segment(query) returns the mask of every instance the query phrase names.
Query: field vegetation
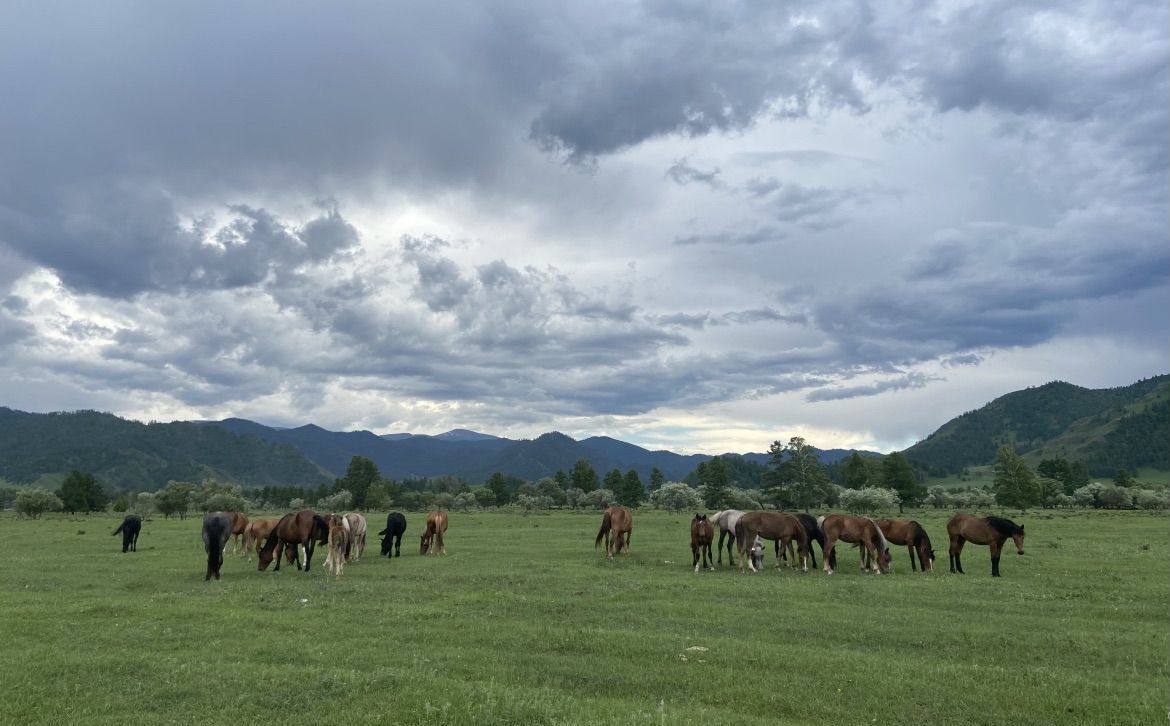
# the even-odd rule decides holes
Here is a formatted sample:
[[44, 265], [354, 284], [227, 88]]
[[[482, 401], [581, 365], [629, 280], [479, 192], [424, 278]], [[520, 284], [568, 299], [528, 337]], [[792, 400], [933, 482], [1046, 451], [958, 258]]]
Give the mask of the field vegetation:
[[[421, 514], [411, 512], [401, 559], [379, 559], [377, 538], [339, 580], [325, 575], [319, 550], [312, 571], [257, 572], [256, 561], [228, 556], [222, 580], [205, 583], [198, 519], [147, 519], [137, 553], [121, 554], [116, 516], [47, 514], [36, 521], [0, 514], [0, 530], [12, 545], [0, 583], [0, 637], [6, 657], [0, 660], [0, 702], [7, 723], [297, 723], [513, 724], [839, 723], [843, 724], [1158, 723], [1167, 714], [1167, 567], [1170, 531], [1164, 513], [1057, 510], [1014, 517], [1028, 529], [1027, 555], [1003, 554], [1003, 578], [992, 579], [986, 548], [967, 545], [964, 577], [947, 574], [945, 511], [916, 511], [934, 541], [938, 572], [925, 576], [910, 571], [905, 550], [895, 549], [892, 576], [860, 575], [853, 550], [844, 550], [838, 574], [691, 572], [687, 514], [636, 511], [631, 557], [607, 563], [592, 544], [600, 518], [594, 513], [453, 512], [445, 557], [418, 556]], [[369, 514], [372, 533], [381, 528], [384, 514]]]

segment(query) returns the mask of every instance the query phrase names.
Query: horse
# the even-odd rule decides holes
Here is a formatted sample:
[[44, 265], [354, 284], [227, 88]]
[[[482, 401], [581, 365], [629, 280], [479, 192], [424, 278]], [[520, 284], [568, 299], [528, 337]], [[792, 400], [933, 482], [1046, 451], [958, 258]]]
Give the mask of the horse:
[[934, 553], [928, 536], [924, 529], [916, 520], [905, 520], [877, 519], [876, 523], [889, 543], [907, 546], [912, 566], [912, 571], [916, 571], [916, 553], [923, 573], [933, 572]]
[[204, 581], [209, 581], [212, 576], [220, 580], [220, 570], [223, 563], [223, 555], [227, 542], [231, 535], [232, 520], [229, 514], [221, 511], [208, 513], [203, 519], [202, 530], [202, 537], [207, 555], [207, 568]]
[[231, 538], [233, 545], [233, 554], [238, 553], [242, 551], [242, 546], [248, 523], [248, 517], [241, 512], [235, 511], [225, 511], [231, 520]]
[[141, 528], [142, 521], [140, 516], [131, 514], [124, 517], [123, 521], [111, 534], [116, 535], [120, 533], [123, 535], [122, 552], [136, 551], [136, 545]]
[[605, 539], [606, 559], [612, 559], [614, 554], [624, 551], [627, 557], [629, 553], [629, 543], [632, 530], [632, 514], [630, 508], [619, 505], [614, 505], [605, 510], [600, 528], [595, 541], [595, 548]]
[[400, 551], [402, 536], [406, 529], [406, 519], [400, 512], [391, 512], [387, 517], [386, 528], [377, 534], [382, 537], [381, 550], [381, 556], [400, 556]]
[[722, 555], [725, 538], [727, 538], [727, 551], [729, 558], [729, 566], [735, 567], [733, 555], [733, 547], [735, 543], [735, 526], [744, 512], [739, 510], [730, 509], [720, 511], [710, 516], [710, 521], [720, 529], [717, 562], [722, 565]]
[[[283, 545], [287, 556], [290, 547], [301, 545], [305, 552], [303, 569], [307, 572], [310, 568], [312, 556], [317, 543], [326, 543], [330, 529], [324, 518], [309, 509], [287, 514], [278, 521], [269, 534], [259, 554], [258, 570], [265, 571], [275, 556], [276, 562], [275, 572], [280, 570], [279, 548]], [[295, 561], [298, 569], [302, 569], [299, 557]]]
[[870, 561], [879, 574], [887, 574], [890, 569], [890, 554], [888, 544], [882, 531], [872, 519], [863, 516], [841, 515], [830, 515], [817, 521], [825, 537], [823, 556], [823, 568], [826, 574], [832, 574], [835, 564], [834, 549], [837, 539], [860, 546], [861, 571], [865, 572], [870, 569]]
[[711, 552], [711, 544], [713, 537], [712, 528], [707, 516], [696, 513], [690, 528], [694, 573], [699, 571], [700, 552], [702, 556], [704, 569], [714, 569]]
[[[811, 543], [815, 541], [821, 546], [823, 558], [825, 550], [824, 547], [825, 542], [824, 535], [819, 526], [815, 517], [809, 514], [800, 513], [795, 515], [804, 527], [810, 543], [809, 549], [810, 567], [815, 570], [817, 566], [814, 552], [811, 547]], [[787, 561], [796, 559], [790, 542], [789, 547], [783, 552], [778, 553], [778, 556]]]
[[424, 531], [420, 539], [420, 555], [425, 555], [429, 552], [445, 555], [444, 535], [448, 525], [448, 513], [444, 510], [434, 510], [428, 513]]
[[333, 524], [330, 528], [328, 536], [328, 553], [324, 566], [327, 572], [332, 568], [333, 574], [339, 577], [342, 573], [346, 557], [346, 552], [349, 548], [351, 543], [351, 534], [342, 524]]
[[[793, 539], [797, 542], [802, 571], [807, 571], [808, 543], [808, 534], [794, 515], [781, 512], [769, 512], [755, 511], [743, 514], [736, 524], [735, 535], [741, 560], [739, 566], [740, 572], [744, 572], [744, 559], [748, 561], [748, 567], [754, 572], [758, 571], [751, 553], [758, 538], [777, 541], [780, 549], [785, 549]], [[775, 566], [779, 567], [779, 557]]]
[[246, 558], [250, 559], [250, 554], [254, 550], [258, 555], [264, 541], [278, 522], [278, 519], [257, 519], [249, 522], [244, 534], [243, 553]]
[[344, 515], [349, 535], [346, 548], [346, 556], [348, 561], [359, 560], [364, 550], [367, 531], [367, 523], [365, 517], [358, 513], [351, 512]]
[[1016, 546], [1018, 555], [1024, 555], [1024, 527], [1008, 519], [992, 516], [980, 518], [960, 513], [951, 518], [947, 525], [950, 542], [949, 552], [951, 573], [965, 574], [961, 565], [961, 554], [963, 546], [966, 541], [981, 545], [985, 544], [989, 546], [992, 565], [992, 577], [1000, 577], [999, 567], [1001, 548], [1008, 538], [1012, 539]]

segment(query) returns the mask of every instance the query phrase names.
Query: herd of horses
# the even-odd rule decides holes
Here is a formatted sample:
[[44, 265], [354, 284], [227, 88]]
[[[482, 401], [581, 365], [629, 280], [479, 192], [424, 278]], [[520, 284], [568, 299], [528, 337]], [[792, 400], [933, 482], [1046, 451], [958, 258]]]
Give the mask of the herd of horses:
[[[747, 568], [754, 572], [762, 568], [764, 541], [774, 541], [777, 569], [783, 560], [805, 572], [817, 566], [811, 542], [820, 544], [824, 573], [832, 574], [837, 567], [836, 544], [842, 541], [858, 548], [861, 572], [889, 573], [892, 559], [889, 544], [907, 546], [912, 571], [932, 572], [935, 558], [930, 539], [922, 525], [914, 520], [873, 519], [865, 516], [833, 514], [817, 518], [807, 514], [792, 514], [788, 512], [723, 510], [711, 515], [696, 513], [690, 524], [693, 570], [714, 569], [712, 550], [715, 529], [719, 528], [718, 561], [721, 565], [725, 541], [729, 564], [734, 567], [733, 545], [738, 551], [740, 573]], [[951, 573], [965, 574], [960, 559], [966, 542], [989, 546], [993, 577], [1000, 577], [1000, 556], [1007, 539], [1013, 540], [1018, 554], [1024, 555], [1024, 527], [1008, 519], [994, 516], [979, 517], [958, 513], [947, 522]], [[605, 512], [595, 542], [595, 548], [605, 541], [607, 560], [623, 550], [628, 556], [633, 514], [626, 506], [611, 506]]]
[[[890, 573], [892, 544], [906, 546], [913, 571], [932, 572], [935, 558], [930, 539], [922, 525], [913, 520], [873, 519], [863, 516], [833, 514], [821, 517], [783, 512], [723, 510], [711, 515], [696, 513], [690, 524], [693, 570], [714, 569], [712, 546], [718, 528], [717, 562], [721, 565], [725, 542], [729, 566], [736, 567], [734, 552], [739, 552], [739, 572], [762, 570], [765, 541], [774, 542], [777, 569], [783, 561], [806, 572], [817, 567], [813, 541], [821, 548], [823, 571], [831, 575], [837, 567], [836, 545], [840, 541], [857, 547], [862, 572]], [[203, 518], [202, 536], [207, 556], [205, 580], [218, 579], [229, 540], [234, 543], [233, 551], [248, 557], [255, 550], [260, 572], [276, 561], [274, 571], [279, 571], [282, 560], [308, 572], [317, 545], [327, 546], [326, 571], [340, 577], [346, 563], [360, 560], [365, 548], [367, 527], [365, 517], [355, 511], [341, 515], [302, 510], [278, 518], [249, 520], [242, 512], [211, 512]], [[1024, 552], [1024, 527], [1000, 516], [977, 517], [960, 513], [948, 520], [950, 572], [964, 574], [960, 555], [966, 542], [989, 547], [993, 576], [1000, 577], [1000, 554], [1010, 538], [1021, 556]], [[617, 505], [606, 508], [595, 541], [595, 549], [604, 542], [606, 560], [621, 552], [629, 556], [633, 517], [630, 508]], [[427, 515], [420, 541], [420, 554], [446, 554], [444, 538], [448, 525], [448, 512], [434, 509]], [[381, 556], [398, 557], [407, 522], [403, 513], [391, 512], [382, 531]], [[138, 515], [127, 515], [112, 535], [123, 534], [123, 552], [136, 551], [143, 520]]]

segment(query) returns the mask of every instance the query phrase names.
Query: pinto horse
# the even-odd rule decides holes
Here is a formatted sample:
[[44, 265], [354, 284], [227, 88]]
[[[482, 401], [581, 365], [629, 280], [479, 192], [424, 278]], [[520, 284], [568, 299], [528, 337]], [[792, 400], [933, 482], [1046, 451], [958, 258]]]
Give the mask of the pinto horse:
[[[309, 509], [287, 514], [278, 521], [269, 534], [259, 554], [258, 570], [264, 571], [275, 557], [276, 563], [275, 572], [280, 570], [279, 550], [283, 546], [287, 555], [290, 547], [302, 546], [304, 550], [304, 571], [309, 571], [315, 546], [319, 542], [326, 543], [330, 529], [324, 518]], [[294, 560], [298, 569], [302, 569], [299, 557]]]
[[429, 553], [445, 555], [444, 535], [448, 526], [448, 512], [444, 510], [434, 510], [428, 513], [424, 531], [420, 539], [420, 555], [425, 555]]
[[916, 571], [916, 554], [923, 573], [933, 572], [934, 554], [929, 537], [923, 528], [916, 520], [906, 520], [877, 519], [875, 522], [881, 530], [887, 541], [893, 544], [907, 546], [912, 566], [912, 571]]
[[221, 511], [208, 513], [203, 519], [202, 530], [202, 537], [207, 555], [207, 568], [204, 581], [210, 580], [213, 575], [218, 581], [223, 561], [223, 553], [231, 533], [231, 516], [227, 513]]
[[406, 529], [406, 518], [399, 512], [390, 512], [387, 517], [386, 528], [377, 534], [382, 537], [381, 550], [381, 556], [400, 556], [400, 550], [402, 537]]
[[605, 510], [600, 528], [595, 541], [595, 548], [605, 539], [606, 559], [612, 559], [613, 555], [624, 551], [627, 557], [629, 553], [629, 543], [632, 530], [632, 514], [630, 508], [619, 505], [614, 505]]
[[711, 543], [713, 539], [713, 532], [711, 524], [706, 515], [696, 514], [691, 523], [690, 530], [694, 572], [698, 572], [700, 567], [699, 563], [700, 555], [702, 555], [704, 569], [714, 569], [711, 551]]
[[242, 546], [245, 536], [249, 520], [248, 517], [241, 512], [235, 511], [225, 511], [231, 520], [231, 540], [233, 544], [233, 554], [241, 552], [243, 550]]
[[123, 534], [122, 552], [136, 551], [136, 544], [141, 529], [142, 521], [140, 516], [131, 514], [125, 517], [120, 525], [113, 531], [112, 535]]
[[825, 536], [825, 543], [823, 553], [823, 568], [826, 574], [832, 574], [835, 565], [834, 548], [838, 540], [857, 545], [860, 549], [861, 570], [864, 572], [870, 569], [870, 562], [879, 574], [889, 573], [891, 557], [888, 544], [882, 531], [872, 519], [863, 516], [841, 515], [830, 515], [821, 519], [818, 523]]
[[[807, 560], [809, 552], [809, 542], [807, 533], [797, 517], [789, 513], [753, 511], [743, 514], [736, 525], [735, 535], [741, 560], [739, 566], [740, 572], [744, 572], [744, 561], [748, 561], [748, 566], [753, 572], [758, 571], [751, 551], [759, 538], [776, 541], [780, 549], [786, 549], [790, 542], [795, 540], [802, 570], [807, 572]], [[776, 567], [780, 566], [778, 557]]]
[[951, 518], [947, 525], [947, 529], [950, 541], [949, 553], [950, 561], [950, 572], [964, 574], [961, 564], [961, 554], [964, 543], [968, 541], [977, 544], [989, 546], [992, 565], [992, 577], [1000, 577], [999, 565], [1002, 546], [1009, 537], [1014, 541], [1018, 555], [1024, 555], [1024, 527], [1004, 518], [991, 516], [980, 518], [960, 513]]

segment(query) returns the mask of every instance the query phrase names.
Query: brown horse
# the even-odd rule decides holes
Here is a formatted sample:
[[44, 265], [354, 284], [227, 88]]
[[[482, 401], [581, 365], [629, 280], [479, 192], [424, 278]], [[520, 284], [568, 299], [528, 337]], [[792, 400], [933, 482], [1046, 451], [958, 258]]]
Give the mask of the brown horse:
[[699, 562], [701, 552], [703, 560], [702, 564], [705, 569], [713, 569], [711, 544], [713, 539], [713, 531], [712, 526], [706, 515], [696, 514], [691, 523], [690, 530], [694, 572], [698, 572], [700, 567]]
[[950, 560], [950, 572], [964, 574], [961, 564], [961, 553], [965, 541], [989, 546], [992, 565], [992, 577], [1000, 577], [999, 565], [1002, 546], [1009, 537], [1014, 541], [1018, 555], [1024, 555], [1024, 527], [1004, 518], [991, 516], [980, 518], [960, 513], [951, 518], [947, 525], [947, 529], [950, 540], [949, 554]]
[[265, 540], [279, 521], [278, 519], [259, 519], [250, 521], [244, 532], [243, 553], [246, 558], [250, 559], [251, 552], [254, 550], [258, 555]]
[[[275, 557], [276, 561], [275, 572], [280, 570], [279, 550], [283, 545], [287, 557], [288, 547], [303, 546], [305, 557], [304, 570], [309, 571], [315, 546], [318, 541], [327, 541], [329, 527], [324, 518], [309, 509], [287, 514], [279, 520], [268, 536], [259, 554], [259, 570], [264, 572]], [[299, 557], [295, 561], [298, 569], [302, 569]]]
[[[777, 545], [777, 552], [788, 547], [789, 543], [795, 541], [802, 571], [807, 571], [809, 551], [809, 543], [808, 534], [797, 517], [789, 513], [753, 511], [743, 514], [736, 523], [735, 536], [740, 556], [739, 571], [744, 572], [744, 561], [753, 572], [758, 571], [752, 555], [752, 549], [758, 538], [775, 541]], [[780, 567], [779, 556], [777, 555], [776, 569]]]
[[241, 512], [235, 511], [225, 511], [231, 520], [231, 539], [233, 546], [233, 554], [241, 553], [245, 534], [249, 522], [248, 517]]
[[448, 513], [444, 510], [434, 510], [428, 513], [424, 531], [420, 539], [420, 555], [425, 555], [429, 552], [437, 554], [446, 555], [444, 541], [444, 535], [448, 526]]
[[629, 553], [629, 544], [632, 531], [632, 514], [630, 508], [619, 505], [614, 505], [605, 510], [600, 528], [595, 541], [595, 548], [605, 539], [606, 559], [612, 559], [613, 555], [624, 551], [627, 557]]
[[912, 566], [912, 571], [917, 571], [915, 559], [916, 553], [921, 566], [922, 572], [933, 572], [934, 554], [929, 537], [918, 522], [913, 520], [903, 520], [877, 519], [876, 523], [881, 530], [887, 541], [893, 544], [907, 546]]
[[330, 528], [328, 538], [328, 554], [324, 566], [328, 573], [331, 567], [334, 575], [339, 577], [342, 573], [346, 558], [345, 554], [351, 539], [350, 532], [342, 524], [333, 524]]
[[841, 515], [830, 515], [819, 520], [819, 524], [825, 538], [825, 548], [823, 552], [823, 568], [826, 574], [832, 574], [835, 561], [833, 550], [838, 540], [860, 546], [861, 571], [866, 572], [870, 567], [869, 563], [873, 563], [877, 572], [881, 574], [889, 573], [891, 557], [888, 544], [882, 531], [872, 519], [863, 516]]

